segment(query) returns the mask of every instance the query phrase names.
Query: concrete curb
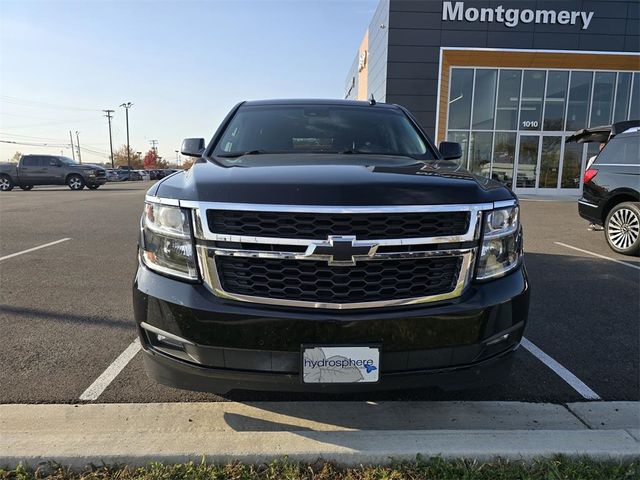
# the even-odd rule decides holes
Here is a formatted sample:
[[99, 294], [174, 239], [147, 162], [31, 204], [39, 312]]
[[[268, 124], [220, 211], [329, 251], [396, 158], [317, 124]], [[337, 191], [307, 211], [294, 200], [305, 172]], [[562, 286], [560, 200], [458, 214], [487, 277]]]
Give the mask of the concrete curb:
[[[52, 460], [78, 469], [89, 463], [115, 463], [139, 466], [152, 461], [177, 462], [206, 460], [217, 463], [238, 460], [249, 463], [264, 462], [287, 455], [291, 460], [312, 462], [321, 459], [345, 465], [387, 464], [393, 460], [414, 460], [418, 454], [427, 457], [490, 459], [498, 457], [515, 460], [525, 460], [558, 454], [624, 461], [640, 458], [640, 442], [638, 438], [639, 402], [597, 402], [567, 406], [513, 402], [279, 402], [243, 404], [231, 403], [37, 405], [0, 405], [0, 465], [13, 466], [21, 462], [30, 465]], [[590, 423], [599, 424], [600, 429], [590, 429]]]

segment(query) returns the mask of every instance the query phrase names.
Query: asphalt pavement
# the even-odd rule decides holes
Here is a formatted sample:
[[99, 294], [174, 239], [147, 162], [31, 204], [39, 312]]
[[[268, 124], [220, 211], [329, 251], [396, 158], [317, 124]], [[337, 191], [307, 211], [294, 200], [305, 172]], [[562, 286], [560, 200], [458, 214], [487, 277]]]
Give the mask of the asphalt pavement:
[[[2, 332], [0, 354], [0, 403], [78, 403], [81, 395], [135, 340], [130, 286], [135, 272], [137, 231], [145, 193], [151, 182], [128, 182], [106, 185], [96, 191], [71, 192], [67, 187], [36, 187], [31, 191], [0, 192], [0, 324]], [[225, 397], [177, 390], [155, 384], [145, 375], [140, 354], [134, 355], [97, 398], [99, 403], [224, 401], [357, 400], [463, 400], [568, 403], [586, 400], [570, 379], [576, 379], [603, 400], [638, 400], [640, 371], [640, 260], [616, 254], [608, 248], [602, 232], [587, 231], [587, 223], [578, 217], [575, 200], [525, 200], [521, 202], [525, 238], [526, 262], [532, 288], [530, 319], [525, 336], [547, 359], [546, 363], [525, 348], [517, 350], [513, 374], [501, 384], [489, 388], [452, 392], [430, 389], [327, 397], [282, 393], [233, 392]]]

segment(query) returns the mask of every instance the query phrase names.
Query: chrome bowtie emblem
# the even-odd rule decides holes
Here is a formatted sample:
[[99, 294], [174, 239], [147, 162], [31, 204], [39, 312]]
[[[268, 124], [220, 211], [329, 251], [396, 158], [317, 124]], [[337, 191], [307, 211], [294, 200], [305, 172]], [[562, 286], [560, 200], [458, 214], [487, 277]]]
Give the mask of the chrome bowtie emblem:
[[327, 261], [329, 265], [344, 266], [351, 266], [355, 265], [358, 258], [362, 258], [371, 257], [375, 255], [378, 246], [376, 243], [364, 241], [357, 241], [355, 236], [329, 236], [327, 241], [309, 244], [304, 256], [313, 256]]

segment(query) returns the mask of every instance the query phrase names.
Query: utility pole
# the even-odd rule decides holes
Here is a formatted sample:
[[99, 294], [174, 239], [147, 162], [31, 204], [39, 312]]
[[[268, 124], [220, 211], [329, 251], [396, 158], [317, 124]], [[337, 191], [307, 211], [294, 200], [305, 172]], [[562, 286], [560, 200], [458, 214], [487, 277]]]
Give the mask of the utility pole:
[[80, 164], [82, 164], [81, 156], [81, 152], [79, 138], [79, 131], [76, 131], [76, 136], [78, 152], [78, 159]]
[[131, 166], [130, 151], [129, 132], [129, 128], [128, 111], [133, 105], [133, 103], [129, 102], [127, 102], [122, 104], [119, 106], [125, 108], [126, 112], [126, 120], [127, 142], [127, 158], [128, 162], [129, 174], [130, 176]]
[[73, 132], [69, 131], [71, 143], [71, 146], [72, 156], [75, 163], [75, 155], [73, 139], [72, 133]]
[[112, 141], [112, 136], [111, 123], [112, 115], [110, 114], [114, 113], [114, 110], [107, 109], [102, 111], [106, 113], [105, 117], [109, 118], [108, 119], [109, 131], [110, 148], [111, 160], [112, 168], [116, 168], [114, 166], [113, 150]]
[[149, 142], [151, 145], [153, 150], [157, 153], [157, 150], [158, 140], [150, 140]]

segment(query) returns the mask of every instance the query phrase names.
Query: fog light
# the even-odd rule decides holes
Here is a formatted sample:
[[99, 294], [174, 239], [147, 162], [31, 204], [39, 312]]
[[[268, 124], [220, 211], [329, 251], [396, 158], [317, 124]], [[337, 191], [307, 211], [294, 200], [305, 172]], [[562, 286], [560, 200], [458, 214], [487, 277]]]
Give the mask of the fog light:
[[161, 343], [163, 343], [176, 348], [182, 349], [184, 348], [184, 344], [161, 334], [157, 334], [157, 340]]

